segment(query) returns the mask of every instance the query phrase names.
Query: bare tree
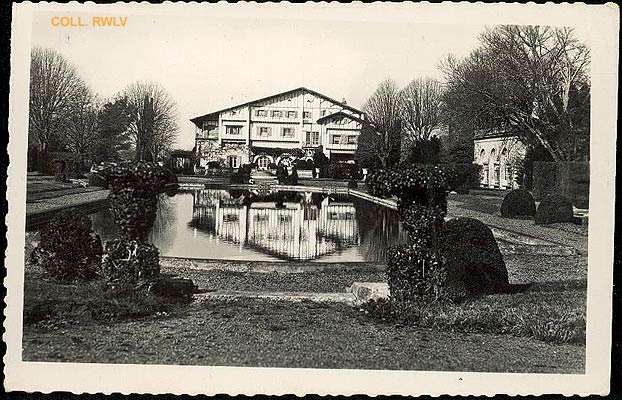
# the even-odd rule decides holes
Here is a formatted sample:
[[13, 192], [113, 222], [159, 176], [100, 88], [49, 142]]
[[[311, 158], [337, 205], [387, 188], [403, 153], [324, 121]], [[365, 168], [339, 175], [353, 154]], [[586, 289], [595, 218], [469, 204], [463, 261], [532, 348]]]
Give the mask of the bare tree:
[[62, 54], [50, 49], [38, 47], [34, 47], [31, 52], [30, 87], [29, 122], [29, 144], [37, 146], [40, 150], [45, 152], [54, 147], [62, 147], [64, 141], [63, 134], [74, 104], [84, 91], [86, 86], [78, 74], [74, 66], [69, 63]]
[[156, 160], [162, 158], [165, 153], [169, 151], [176, 141], [178, 130], [176, 104], [165, 89], [156, 82], [135, 82], [126, 88], [123, 95], [127, 100], [130, 113], [130, 121], [128, 131], [136, 152], [136, 158], [140, 160]]
[[442, 65], [447, 83], [445, 102], [454, 113], [461, 115], [462, 120], [470, 120], [483, 127], [505, 124], [514, 128], [530, 146], [544, 146], [555, 161], [581, 158], [586, 156], [589, 136], [589, 79], [587, 75], [590, 59], [590, 50], [575, 38], [572, 29], [535, 26], [501, 26], [486, 31], [480, 38], [481, 45], [462, 61], [449, 56]]
[[[363, 110], [366, 114], [378, 139], [370, 142], [368, 146], [363, 145], [359, 153], [359, 159], [366, 155], [361, 153], [367, 149], [370, 157], [378, 157], [382, 168], [386, 168], [394, 164], [399, 161], [400, 149], [401, 116], [400, 109], [400, 91], [394, 81], [388, 79], [383, 81], [372, 95], [363, 106]], [[359, 143], [359, 147], [364, 143]]]
[[71, 107], [71, 114], [67, 120], [65, 132], [65, 143], [68, 150], [80, 156], [81, 161], [86, 156], [91, 156], [97, 149], [99, 142], [98, 115], [98, 101], [95, 95], [85, 86], [76, 96]]
[[433, 131], [441, 125], [441, 107], [442, 87], [440, 82], [434, 79], [428, 78], [417, 78], [409, 83], [401, 92], [401, 113], [402, 127], [409, 142], [412, 143], [429, 139]]

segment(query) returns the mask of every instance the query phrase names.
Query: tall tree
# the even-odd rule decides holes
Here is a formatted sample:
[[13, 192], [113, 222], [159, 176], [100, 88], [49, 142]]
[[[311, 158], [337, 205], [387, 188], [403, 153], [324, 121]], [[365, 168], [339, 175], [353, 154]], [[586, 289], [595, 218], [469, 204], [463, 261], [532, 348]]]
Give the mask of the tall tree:
[[130, 148], [129, 134], [128, 132], [131, 115], [126, 97], [120, 97], [104, 104], [98, 116], [99, 139], [96, 154], [99, 161], [110, 161], [119, 159], [121, 152]]
[[38, 147], [41, 151], [45, 152], [62, 148], [65, 142], [64, 134], [70, 117], [73, 111], [75, 103], [80, 101], [86, 89], [86, 85], [77, 72], [74, 66], [68, 62], [62, 54], [50, 49], [38, 47], [33, 47], [31, 55], [29, 116], [29, 145]]
[[417, 78], [410, 82], [401, 92], [401, 110], [402, 127], [408, 142], [413, 143], [421, 141], [429, 140], [434, 130], [441, 126], [441, 108], [442, 86], [440, 82], [434, 79], [428, 78]]
[[123, 94], [127, 99], [130, 120], [128, 131], [131, 141], [136, 151], [136, 158], [142, 160], [157, 160], [162, 158], [174, 145], [178, 131], [176, 104], [166, 90], [156, 82], [135, 82], [127, 87]]
[[71, 115], [67, 118], [64, 138], [66, 149], [79, 156], [81, 161], [86, 157], [93, 156], [98, 146], [99, 136], [98, 125], [98, 110], [97, 99], [90, 89], [85, 86], [76, 96], [71, 107]]
[[587, 72], [590, 61], [590, 50], [577, 40], [571, 28], [564, 28], [533, 26], [501, 26], [485, 31], [480, 38], [480, 46], [464, 59], [460, 60], [450, 56], [441, 64], [446, 80], [445, 103], [464, 120], [469, 120], [483, 128], [501, 125], [512, 127], [530, 147], [543, 146], [556, 161], [586, 158], [589, 133], [589, 80]]
[[[365, 156], [376, 155], [383, 169], [395, 165], [399, 162], [401, 125], [402, 125], [400, 109], [400, 91], [394, 81], [388, 79], [383, 81], [372, 95], [363, 106], [363, 110], [366, 114], [377, 136], [376, 140], [371, 141], [365, 145], [359, 151], [359, 160]], [[369, 149], [372, 154], [363, 154]], [[374, 148], [368, 148], [371, 143]], [[361, 147], [361, 140], [358, 147]]]

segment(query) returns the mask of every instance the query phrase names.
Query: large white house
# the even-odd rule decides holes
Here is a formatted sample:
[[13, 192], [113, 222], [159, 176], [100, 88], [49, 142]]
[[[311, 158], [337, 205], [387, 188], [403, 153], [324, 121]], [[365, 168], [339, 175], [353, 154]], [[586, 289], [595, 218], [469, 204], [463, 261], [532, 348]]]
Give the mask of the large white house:
[[191, 119], [195, 126], [195, 149], [199, 166], [204, 168], [213, 160], [227, 167], [236, 168], [245, 163], [253, 162], [261, 169], [267, 168], [269, 164], [288, 164], [295, 159], [311, 159], [317, 148], [321, 146], [323, 151], [331, 160], [340, 161], [353, 160], [359, 136], [365, 120], [365, 115], [362, 111], [307, 88], [302, 87], [208, 113]]

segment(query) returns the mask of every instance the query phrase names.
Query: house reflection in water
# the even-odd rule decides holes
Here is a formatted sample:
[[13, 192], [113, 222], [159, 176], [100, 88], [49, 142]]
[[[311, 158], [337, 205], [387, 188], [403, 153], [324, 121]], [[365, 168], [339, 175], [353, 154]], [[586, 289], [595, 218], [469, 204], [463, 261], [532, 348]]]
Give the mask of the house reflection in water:
[[193, 192], [193, 218], [189, 225], [197, 229], [215, 234], [220, 238], [285, 260], [312, 260], [359, 245], [360, 240], [354, 203], [345, 196], [313, 193], [281, 192], [265, 194], [216, 190], [199, 190]]

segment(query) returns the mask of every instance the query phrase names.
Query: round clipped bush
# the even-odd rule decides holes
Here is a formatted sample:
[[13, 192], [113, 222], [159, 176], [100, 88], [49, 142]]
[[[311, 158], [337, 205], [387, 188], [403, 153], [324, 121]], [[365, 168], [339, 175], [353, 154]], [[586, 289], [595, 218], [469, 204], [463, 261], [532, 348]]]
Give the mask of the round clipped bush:
[[90, 280], [96, 277], [102, 251], [102, 245], [99, 236], [92, 231], [90, 219], [75, 209], [69, 209], [60, 212], [53, 218], [41, 232], [41, 239], [39, 244], [33, 251], [31, 255], [31, 262], [41, 267], [53, 278], [63, 282]]
[[502, 217], [510, 218], [524, 216], [534, 216], [536, 213], [536, 208], [534, 198], [529, 191], [522, 189], [516, 189], [508, 193], [503, 200], [500, 211]]
[[572, 204], [568, 199], [560, 195], [555, 194], [551, 195], [547, 195], [541, 202], [538, 207], [535, 217], [535, 224], [541, 225], [562, 222], [572, 222], [573, 218], [573, 208]]
[[480, 221], [472, 218], [460, 217], [445, 222], [442, 229], [441, 252], [445, 261], [445, 266], [447, 273], [447, 284], [448, 296], [453, 299], [505, 292], [509, 289], [508, 274], [502, 255], [490, 228]]

